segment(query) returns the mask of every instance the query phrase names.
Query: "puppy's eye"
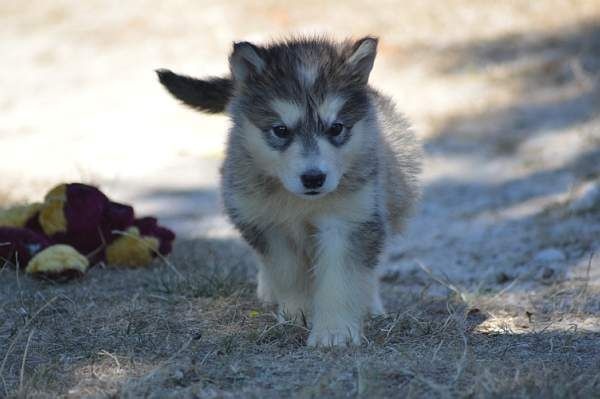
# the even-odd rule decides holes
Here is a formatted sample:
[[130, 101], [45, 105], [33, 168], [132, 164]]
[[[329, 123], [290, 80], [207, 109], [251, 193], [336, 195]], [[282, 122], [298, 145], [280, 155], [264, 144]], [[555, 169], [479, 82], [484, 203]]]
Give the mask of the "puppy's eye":
[[277, 137], [285, 139], [290, 137], [291, 133], [287, 127], [283, 125], [275, 125], [277, 126], [273, 126], [272, 130], [273, 132]]
[[328, 135], [333, 137], [337, 136], [343, 132], [344, 126], [342, 123], [335, 123], [331, 125], [331, 126], [327, 131], [327, 133]]

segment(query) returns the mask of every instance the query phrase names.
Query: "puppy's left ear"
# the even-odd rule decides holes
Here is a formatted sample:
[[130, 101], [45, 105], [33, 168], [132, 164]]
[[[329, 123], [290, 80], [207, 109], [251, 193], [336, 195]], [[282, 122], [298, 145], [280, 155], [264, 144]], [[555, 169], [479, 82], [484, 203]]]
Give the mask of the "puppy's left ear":
[[378, 40], [376, 37], [367, 36], [356, 41], [352, 47], [352, 51], [347, 61], [358, 77], [363, 84], [367, 83], [371, 71], [376, 57]]

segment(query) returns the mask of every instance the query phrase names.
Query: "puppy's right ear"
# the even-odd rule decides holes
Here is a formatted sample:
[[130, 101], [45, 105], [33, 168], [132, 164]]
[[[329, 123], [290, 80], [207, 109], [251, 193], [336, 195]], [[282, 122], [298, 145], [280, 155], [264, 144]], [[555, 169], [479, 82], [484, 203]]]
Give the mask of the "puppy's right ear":
[[227, 105], [233, 94], [233, 84], [231, 79], [227, 78], [209, 78], [204, 80], [176, 74], [169, 70], [163, 69], [156, 70], [160, 83], [176, 98], [185, 104], [193, 108], [204, 112], [213, 113], [220, 113], [225, 111]]
[[261, 56], [261, 49], [258, 47], [248, 42], [239, 42], [234, 44], [233, 51], [229, 58], [231, 73], [235, 80], [239, 82], [244, 82], [249, 76], [261, 74], [265, 67], [265, 61]]
[[362, 83], [366, 84], [368, 82], [369, 76], [373, 67], [377, 50], [378, 38], [367, 36], [355, 42], [352, 49], [352, 52], [348, 59], [348, 63], [351, 67], [356, 75]]

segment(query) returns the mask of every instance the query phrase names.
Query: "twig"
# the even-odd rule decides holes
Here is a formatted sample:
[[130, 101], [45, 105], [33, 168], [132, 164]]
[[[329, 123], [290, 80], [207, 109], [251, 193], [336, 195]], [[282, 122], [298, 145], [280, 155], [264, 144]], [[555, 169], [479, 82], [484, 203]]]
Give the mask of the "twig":
[[109, 357], [113, 359], [115, 362], [119, 371], [122, 369], [119, 361], [117, 357], [113, 354], [105, 350], [102, 350], [97, 353], [100, 355], [104, 355]]
[[459, 361], [457, 366], [456, 373], [453, 380], [453, 386], [459, 380], [466, 367], [467, 356], [468, 346], [468, 341], [466, 335], [463, 330], [464, 329], [460, 329], [463, 341], [464, 346], [462, 355]]
[[9, 393], [8, 390], [6, 380], [0, 375], [0, 379], [2, 382], [4, 389], [5, 398], [6, 396], [7, 398]]
[[28, 337], [22, 360], [20, 372], [19, 390], [22, 394], [24, 376], [24, 372], [26, 359], [31, 339], [35, 331], [35, 327], [34, 329], [33, 327]]
[[594, 259], [595, 252], [592, 252], [590, 255], [586, 271], [586, 277], [584, 283], [584, 285], [581, 290], [579, 296], [580, 298], [584, 296], [586, 293], [588, 288], [590, 277], [591, 268], [593, 257]]
[[282, 326], [286, 326], [286, 325], [298, 327], [303, 329], [306, 331], [310, 331], [306, 327], [302, 326], [291, 321], [286, 320], [284, 321], [278, 322], [275, 324], [269, 327], [264, 329], [259, 336], [255, 341], [256, 342], [261, 342], [264, 337], [272, 330], [277, 327]]
[[93, 250], [89, 253], [84, 256], [91, 261], [93, 257], [100, 253], [102, 250], [106, 248], [107, 244], [107, 243], [103, 234], [100, 228], [97, 228], [98, 232], [101, 242], [101, 243], [97, 248]]
[[440, 284], [448, 288], [452, 291], [456, 293], [461, 299], [462, 300], [466, 302], [466, 299], [462, 291], [456, 286], [450, 282], [449, 281], [445, 281], [433, 274], [433, 272], [428, 267], [424, 265], [421, 261], [417, 260], [416, 262], [419, 267], [424, 271], [434, 280]]

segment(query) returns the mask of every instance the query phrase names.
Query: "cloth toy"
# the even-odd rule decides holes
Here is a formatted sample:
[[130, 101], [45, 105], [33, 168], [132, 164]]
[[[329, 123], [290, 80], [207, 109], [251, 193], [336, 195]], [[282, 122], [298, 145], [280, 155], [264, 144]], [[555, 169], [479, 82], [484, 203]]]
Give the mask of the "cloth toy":
[[38, 276], [65, 278], [83, 275], [89, 266], [102, 262], [117, 265], [136, 267], [148, 265], [156, 256], [170, 254], [175, 236], [172, 231], [159, 225], [155, 217], [135, 218], [133, 207], [112, 201], [96, 187], [78, 183], [60, 185], [47, 192], [43, 203], [37, 203], [0, 210], [0, 258], [24, 269], [26, 273]]

